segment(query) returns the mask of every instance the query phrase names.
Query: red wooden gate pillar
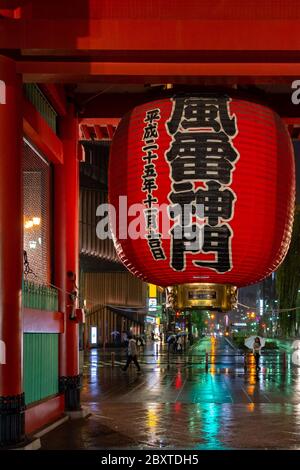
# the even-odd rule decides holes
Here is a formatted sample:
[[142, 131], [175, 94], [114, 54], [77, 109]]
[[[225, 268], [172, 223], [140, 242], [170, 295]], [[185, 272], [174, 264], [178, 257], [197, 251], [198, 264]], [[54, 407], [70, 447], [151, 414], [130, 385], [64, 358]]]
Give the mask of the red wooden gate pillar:
[[75, 316], [78, 275], [79, 255], [78, 237], [79, 231], [79, 162], [77, 156], [78, 141], [79, 135], [78, 121], [75, 117], [73, 107], [70, 108], [66, 117], [62, 119], [61, 128], [61, 136], [63, 144], [64, 158], [64, 164], [56, 166], [55, 171], [55, 232], [56, 284], [66, 293], [60, 297], [60, 310], [65, 313], [65, 330], [60, 339], [60, 391], [65, 393], [65, 411], [77, 411], [81, 409], [80, 402], [79, 348], [79, 335], [78, 324]]
[[21, 77], [16, 74], [15, 61], [0, 55], [0, 192], [0, 320], [0, 447], [20, 443], [24, 438], [24, 414], [25, 406], [23, 388], [23, 330], [21, 308], [23, 245], [22, 174], [22, 106], [22, 96]]

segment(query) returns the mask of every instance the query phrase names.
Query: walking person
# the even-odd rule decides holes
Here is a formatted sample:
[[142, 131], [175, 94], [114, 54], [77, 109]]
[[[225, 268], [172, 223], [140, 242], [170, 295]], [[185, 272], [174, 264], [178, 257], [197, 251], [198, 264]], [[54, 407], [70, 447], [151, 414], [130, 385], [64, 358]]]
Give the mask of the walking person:
[[182, 336], [177, 336], [176, 347], [177, 345], [177, 351], [178, 353], [182, 353], [183, 349], [183, 343]]
[[127, 346], [128, 340], [128, 336], [126, 331], [123, 331], [122, 334], [121, 339], [121, 343], [123, 346]]
[[121, 369], [125, 372], [128, 368], [131, 362], [135, 362], [134, 363], [137, 369], [138, 373], [141, 373], [141, 369], [139, 363], [137, 359], [138, 348], [135, 340], [131, 334], [127, 334], [129, 335], [127, 337], [128, 341], [127, 360], [126, 365]]
[[259, 365], [261, 350], [262, 346], [259, 337], [256, 337], [253, 344], [253, 353], [255, 358], [256, 368], [258, 370], [260, 370], [260, 366]]
[[168, 353], [170, 353], [170, 351], [174, 352], [174, 346], [176, 339], [175, 335], [171, 334], [172, 335], [169, 335], [167, 339], [168, 349]]
[[136, 342], [138, 354], [137, 355], [139, 356], [144, 345], [143, 340], [141, 336], [137, 336], [136, 338]]

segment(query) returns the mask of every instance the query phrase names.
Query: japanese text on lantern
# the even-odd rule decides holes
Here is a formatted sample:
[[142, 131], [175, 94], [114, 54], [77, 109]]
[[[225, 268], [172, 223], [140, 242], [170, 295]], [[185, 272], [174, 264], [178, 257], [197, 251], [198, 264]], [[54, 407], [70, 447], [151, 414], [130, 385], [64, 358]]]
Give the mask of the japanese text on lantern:
[[143, 200], [143, 204], [147, 207], [143, 211], [145, 219], [147, 232], [146, 238], [153, 257], [156, 260], [166, 259], [164, 251], [161, 245], [161, 235], [158, 230], [158, 208], [154, 206], [159, 200], [152, 194], [158, 187], [156, 183], [157, 174], [155, 162], [158, 158], [158, 154], [156, 152], [160, 149], [157, 140], [159, 138], [158, 127], [158, 121], [161, 119], [159, 107], [146, 112], [146, 115], [144, 121], [145, 125], [143, 129], [143, 136], [142, 140], [144, 144], [142, 150], [144, 154], [142, 157], [143, 163], [142, 186], [142, 190], [146, 195], [146, 199]]
[[[239, 157], [239, 153], [232, 143], [238, 132], [235, 115], [231, 117], [229, 106], [230, 98], [226, 97], [217, 98], [209, 97], [178, 97], [173, 99], [173, 108], [171, 118], [166, 124], [167, 132], [172, 138], [169, 149], [165, 152], [165, 157], [169, 165], [172, 184], [168, 198], [172, 204], [179, 207], [184, 216], [179, 218], [176, 210], [170, 212], [170, 217], [175, 221], [171, 230], [170, 265], [175, 271], [183, 271], [186, 267], [186, 253], [197, 253], [213, 255], [214, 260], [193, 260], [194, 265], [212, 269], [220, 273], [224, 273], [232, 269], [231, 243], [233, 231], [229, 223], [233, 216], [236, 195], [230, 187], [235, 164]], [[197, 214], [197, 209], [200, 205], [203, 209], [204, 226], [196, 222], [196, 217], [202, 218], [201, 214]], [[186, 207], [191, 214], [186, 214]], [[202, 238], [200, 232], [203, 228]]]

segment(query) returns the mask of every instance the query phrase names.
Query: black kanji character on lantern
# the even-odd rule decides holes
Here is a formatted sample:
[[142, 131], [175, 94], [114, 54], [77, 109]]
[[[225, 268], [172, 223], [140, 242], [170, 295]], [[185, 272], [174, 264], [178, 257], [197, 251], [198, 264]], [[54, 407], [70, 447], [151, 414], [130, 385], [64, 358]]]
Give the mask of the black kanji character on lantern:
[[157, 260], [162, 260], [166, 259], [166, 257], [162, 248], [160, 247], [158, 248], [150, 248], [152, 254], [154, 259]]
[[146, 116], [144, 120], [144, 122], [153, 124], [152, 123], [153, 121], [157, 121], [160, 120], [161, 116], [160, 115], [160, 110], [159, 108], [155, 108], [157, 109], [150, 110], [146, 112]]
[[155, 204], [159, 201], [158, 200], [155, 196], [154, 198], [151, 193], [148, 193], [147, 196], [148, 197], [144, 200], [143, 201], [144, 205], [147, 205], [149, 208], [153, 205], [151, 204]]
[[158, 188], [155, 182], [155, 178], [147, 178], [143, 176], [144, 182], [143, 181], [142, 191], [143, 191], [147, 192], [151, 194], [153, 190], [155, 190]]
[[175, 134], [181, 125], [182, 129], [200, 128], [211, 129], [217, 132], [223, 129], [228, 136], [235, 136], [237, 129], [235, 116], [231, 117], [229, 113], [228, 105], [230, 101], [229, 97], [215, 98], [191, 97], [187, 98], [182, 97], [173, 99], [175, 103], [171, 119], [167, 124], [170, 134]]
[[233, 169], [233, 165], [229, 161], [224, 158], [210, 157], [206, 157], [198, 158], [196, 155], [191, 157], [186, 157], [182, 156], [175, 159], [171, 162], [171, 167], [172, 171], [171, 174], [174, 181], [191, 180], [204, 181], [214, 179], [224, 184], [229, 184], [231, 177], [231, 173]]
[[189, 226], [182, 226], [179, 224], [175, 224], [171, 231], [171, 259], [170, 264], [173, 269], [177, 271], [181, 271], [185, 269], [186, 262], [185, 257], [185, 253], [199, 253], [201, 250], [202, 241], [201, 228], [198, 224], [193, 224]]
[[209, 225], [211, 226], [215, 226], [219, 224], [219, 220], [220, 218], [228, 220], [232, 217], [232, 210], [233, 202], [236, 198], [234, 193], [229, 189], [219, 189], [223, 187], [218, 182], [214, 181], [208, 181], [206, 184], [208, 189], [201, 188], [197, 190], [196, 195], [196, 203], [203, 205], [204, 209], [204, 217], [206, 217]]
[[174, 193], [179, 192], [186, 192], [191, 190], [195, 188], [194, 187], [193, 183], [185, 181], [178, 183], [173, 183], [172, 186], [172, 190]]
[[[149, 139], [156, 139], [159, 137], [156, 123], [152, 124], [149, 124], [146, 128], [145, 126], [144, 131], [143, 140], [145, 141], [149, 141]], [[153, 143], [153, 140], [152, 141]]]
[[171, 145], [170, 149], [166, 154], [168, 161], [172, 161], [176, 158], [183, 155], [185, 156], [214, 157], [223, 157], [231, 162], [235, 162], [239, 155], [235, 148], [234, 148], [230, 139], [226, 133], [222, 132], [177, 132], [174, 136], [174, 140]]
[[232, 233], [231, 229], [228, 224], [224, 224], [217, 227], [212, 227], [208, 225], [204, 225], [204, 242], [201, 250], [205, 253], [215, 253], [215, 261], [192, 261], [197, 266], [211, 268], [215, 270], [220, 273], [228, 272], [231, 268], [230, 244]]
[[178, 223], [182, 226], [189, 226], [192, 222], [193, 216], [196, 212], [196, 208], [193, 204], [189, 203], [182, 204], [178, 203], [175, 204], [170, 206], [169, 207], [169, 212], [170, 218], [174, 220], [177, 219]]
[[[173, 205], [178, 205], [182, 208], [186, 205], [191, 205], [192, 203], [195, 199], [195, 193], [192, 189], [191, 191], [176, 193], [172, 193], [168, 196]], [[171, 208], [173, 207], [172, 205]]]
[[222, 183], [227, 184], [230, 182], [232, 169], [234, 168], [232, 163], [238, 158], [238, 154], [229, 141], [228, 136], [223, 133], [177, 133], [170, 149], [166, 154], [168, 160], [171, 164], [173, 181], [178, 182], [185, 180], [209, 180], [214, 179]]
[[[152, 160], [154, 160], [158, 158], [158, 155], [154, 153], [151, 151], [147, 151], [147, 155], [144, 155], [142, 158], [142, 160], [147, 161], [148, 164], [151, 164]], [[153, 146], [157, 149], [158, 147], [157, 145]]]
[[192, 220], [192, 216], [196, 213], [196, 207], [192, 204], [195, 200], [194, 184], [188, 182], [188, 183], [173, 184], [173, 189], [181, 189], [181, 191], [174, 191], [169, 194], [169, 199], [172, 203], [169, 207], [168, 211], [169, 211], [170, 218], [174, 220], [177, 219], [182, 226], [186, 225], [190, 225]]
[[143, 180], [145, 178], [151, 177], [156, 178], [157, 176], [155, 164], [151, 163], [149, 164], [144, 165], [144, 171], [142, 176]]
[[152, 255], [155, 260], [166, 259], [166, 257], [162, 247], [161, 246], [161, 239], [160, 241], [161, 235], [162, 234], [151, 231], [151, 233], [147, 235], [146, 236]]
[[145, 219], [147, 229], [151, 228], [154, 229], [158, 229], [157, 220], [158, 209], [156, 208], [149, 208], [151, 209], [146, 209], [143, 211]]

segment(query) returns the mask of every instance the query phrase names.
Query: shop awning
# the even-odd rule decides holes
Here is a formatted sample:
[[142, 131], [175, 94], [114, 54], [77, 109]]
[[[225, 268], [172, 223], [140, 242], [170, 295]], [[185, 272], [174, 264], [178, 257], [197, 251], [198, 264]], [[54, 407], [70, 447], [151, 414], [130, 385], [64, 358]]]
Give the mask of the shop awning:
[[147, 308], [145, 307], [139, 307], [123, 306], [107, 304], [106, 307], [107, 307], [112, 311], [123, 316], [132, 321], [134, 321], [143, 325], [145, 316], [148, 312]]

